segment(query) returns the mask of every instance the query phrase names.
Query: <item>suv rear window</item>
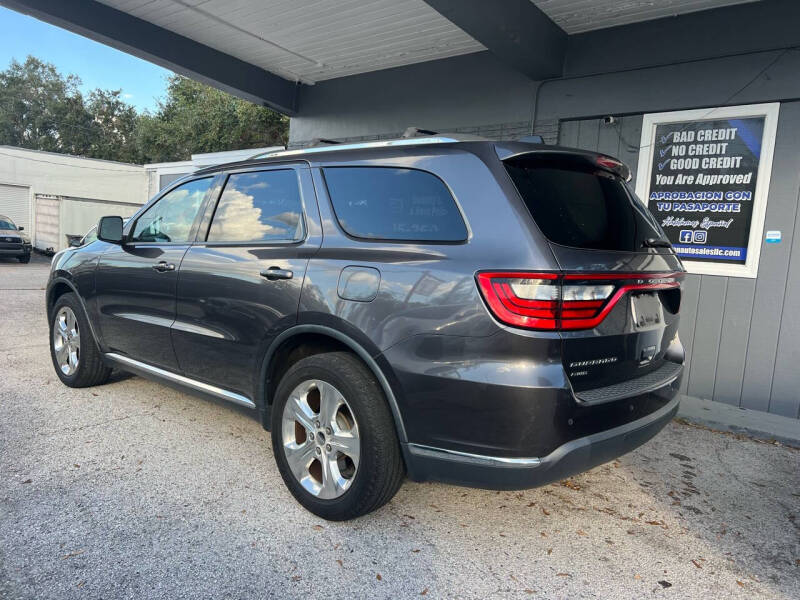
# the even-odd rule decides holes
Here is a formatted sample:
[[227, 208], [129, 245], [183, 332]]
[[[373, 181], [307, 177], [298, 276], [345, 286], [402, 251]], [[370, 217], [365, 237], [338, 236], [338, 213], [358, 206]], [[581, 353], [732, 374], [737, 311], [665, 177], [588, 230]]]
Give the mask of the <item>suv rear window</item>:
[[323, 170], [335, 213], [341, 227], [351, 236], [370, 239], [446, 242], [461, 242], [467, 239], [467, 230], [457, 205], [445, 184], [433, 174], [415, 169], [374, 167], [331, 167]]
[[588, 249], [643, 252], [645, 239], [665, 240], [664, 234], [654, 218], [621, 178], [592, 164], [583, 157], [544, 157], [522, 156], [507, 160], [504, 164], [534, 220], [544, 235], [552, 242], [562, 245]]

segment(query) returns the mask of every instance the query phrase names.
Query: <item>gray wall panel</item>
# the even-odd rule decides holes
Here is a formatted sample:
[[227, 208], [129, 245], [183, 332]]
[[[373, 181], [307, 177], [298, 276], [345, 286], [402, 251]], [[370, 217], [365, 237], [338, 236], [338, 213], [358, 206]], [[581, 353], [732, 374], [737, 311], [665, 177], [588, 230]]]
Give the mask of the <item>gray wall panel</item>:
[[716, 367], [723, 320], [723, 309], [727, 292], [728, 278], [715, 276], [703, 275], [701, 279], [697, 313], [694, 322], [695, 332], [691, 356], [691, 366], [687, 388], [688, 394], [696, 397], [709, 399], [713, 397]]
[[796, 216], [798, 192], [800, 188], [800, 152], [797, 147], [800, 136], [800, 102], [782, 103], [778, 128], [766, 220], [766, 229], [783, 229], [784, 242], [780, 244], [762, 244], [752, 320], [745, 367], [741, 407], [765, 411], [769, 409], [772, 380], [774, 374], [781, 314], [785, 295], [791, 247], [791, 235]]
[[755, 281], [751, 279], [729, 278], [724, 310], [724, 316], [719, 351], [715, 373], [715, 380], [713, 400], [736, 406], [740, 405], [747, 344], [749, 339], [755, 288]]
[[580, 121], [566, 121], [561, 124], [558, 144], [570, 147], [577, 147], [578, 141], [578, 134], [580, 126]]
[[598, 122], [599, 131], [598, 136], [597, 151], [613, 156], [618, 157], [621, 143], [619, 132], [615, 126], [605, 125], [601, 122]]
[[579, 130], [577, 147], [582, 148], [597, 150], [598, 146], [600, 122], [593, 118], [592, 120], [584, 120], [579, 122]]
[[689, 382], [691, 377], [693, 352], [696, 330], [695, 324], [699, 307], [701, 280], [701, 275], [687, 275], [684, 281], [682, 301], [681, 300], [679, 335], [686, 352], [685, 368], [680, 393], [687, 393]]
[[[788, 275], [781, 316], [780, 329], [769, 411], [781, 415], [800, 418], [800, 207], [797, 207], [794, 225], [794, 232], [791, 241], [791, 254], [788, 266]], [[789, 244], [790, 240], [785, 237], [790, 233], [783, 228], [784, 239], [781, 244]]]
[[619, 137], [619, 150], [616, 156], [623, 161], [630, 167], [633, 177], [631, 184], [635, 188], [639, 154], [638, 149], [640, 141], [643, 117], [640, 115], [622, 117], [620, 125], [612, 127], [616, 131]]

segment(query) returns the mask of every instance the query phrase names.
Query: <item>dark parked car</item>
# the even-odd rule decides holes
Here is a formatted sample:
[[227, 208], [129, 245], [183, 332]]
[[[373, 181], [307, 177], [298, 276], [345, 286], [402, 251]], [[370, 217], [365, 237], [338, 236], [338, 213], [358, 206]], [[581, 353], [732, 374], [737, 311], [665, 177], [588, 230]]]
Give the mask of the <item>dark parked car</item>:
[[31, 242], [27, 235], [23, 234], [24, 227], [15, 225], [13, 221], [8, 217], [0, 214], [0, 257], [8, 257], [17, 258], [22, 263], [29, 263], [32, 247]]
[[98, 227], [98, 240], [56, 255], [46, 293], [53, 363], [63, 383], [76, 387], [102, 384], [116, 367], [255, 409], [272, 436], [274, 457], [286, 485], [302, 505], [326, 519], [349, 519], [373, 510], [390, 500], [405, 477], [500, 489], [521, 489], [568, 477], [634, 449], [657, 433], [676, 413], [684, 352], [677, 333], [683, 268], [659, 226], [628, 186], [629, 169], [611, 157], [588, 152], [520, 142], [464, 141], [435, 137], [288, 151], [198, 171], [163, 190], [124, 225], [119, 217], [103, 217]]

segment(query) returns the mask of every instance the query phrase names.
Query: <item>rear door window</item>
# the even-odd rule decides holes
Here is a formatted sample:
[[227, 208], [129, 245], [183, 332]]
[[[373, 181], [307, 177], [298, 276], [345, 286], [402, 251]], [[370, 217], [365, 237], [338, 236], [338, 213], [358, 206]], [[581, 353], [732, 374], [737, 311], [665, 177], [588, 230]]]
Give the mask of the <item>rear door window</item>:
[[442, 180], [431, 173], [414, 169], [375, 167], [331, 167], [323, 169], [325, 178], [337, 220], [346, 233], [354, 237], [379, 240], [425, 241], [436, 242], [461, 242], [467, 239], [467, 229], [456, 203], [449, 190]]
[[221, 242], [288, 242], [301, 240], [304, 236], [302, 204], [297, 173], [292, 169], [273, 170], [233, 174], [229, 176], [215, 211], [206, 241]]
[[562, 245], [588, 249], [641, 252], [646, 248], [645, 239], [666, 240], [662, 230], [644, 205], [639, 201], [621, 178], [592, 164], [586, 158], [541, 157], [523, 156], [507, 160], [503, 163], [538, 227], [551, 242]]

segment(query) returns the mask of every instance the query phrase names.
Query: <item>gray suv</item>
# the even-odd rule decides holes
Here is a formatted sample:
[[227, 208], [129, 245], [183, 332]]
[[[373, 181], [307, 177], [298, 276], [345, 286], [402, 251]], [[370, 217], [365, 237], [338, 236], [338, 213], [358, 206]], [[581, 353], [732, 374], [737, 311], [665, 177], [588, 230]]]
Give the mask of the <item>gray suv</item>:
[[634, 449], [657, 433], [676, 413], [684, 352], [677, 333], [683, 269], [657, 222], [630, 190], [628, 168], [613, 157], [582, 151], [522, 142], [464, 141], [440, 136], [279, 152], [196, 172], [166, 187], [124, 225], [119, 216], [100, 219], [97, 240], [55, 256], [46, 296], [55, 371], [68, 387], [103, 384], [114, 367], [252, 408], [271, 434], [277, 466], [288, 488], [303, 506], [328, 520], [352, 519], [390, 501], [405, 477], [498, 489], [518, 489], [540, 485], [587, 469]]

